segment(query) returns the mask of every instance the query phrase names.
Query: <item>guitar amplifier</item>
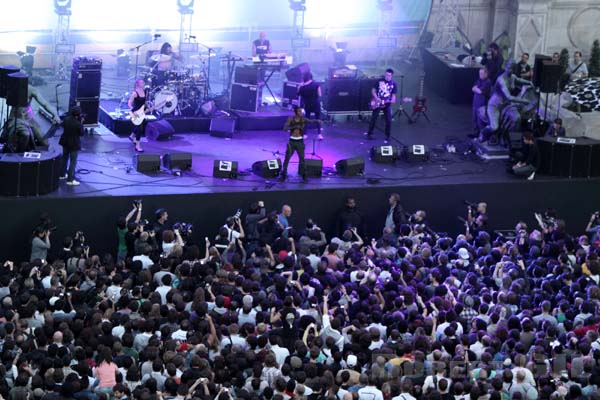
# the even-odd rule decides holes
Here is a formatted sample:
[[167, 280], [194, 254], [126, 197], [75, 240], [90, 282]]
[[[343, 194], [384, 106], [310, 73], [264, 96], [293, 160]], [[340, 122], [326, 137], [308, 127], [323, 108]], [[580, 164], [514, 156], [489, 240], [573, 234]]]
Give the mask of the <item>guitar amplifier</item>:
[[358, 111], [359, 107], [358, 101], [359, 87], [358, 80], [354, 79], [339, 79], [335, 80], [328, 80], [325, 85], [324, 102], [324, 108], [329, 112]]
[[85, 57], [82, 56], [78, 57], [73, 58], [72, 70], [77, 72], [86, 70], [91, 71], [100, 71], [102, 68], [102, 59], [94, 57]]
[[232, 110], [252, 112], [256, 112], [260, 103], [262, 96], [261, 90], [257, 85], [252, 85], [233, 83], [231, 90], [230, 107]]
[[363, 79], [359, 79], [358, 82], [358, 97], [359, 95], [358, 104], [358, 111], [370, 111], [370, 102], [372, 99], [372, 90], [376, 85], [380, 78], [367, 78]]
[[354, 65], [348, 65], [340, 67], [330, 67], [329, 70], [328, 77], [330, 80], [337, 79], [356, 79], [358, 75], [358, 68]]
[[237, 83], [253, 85], [257, 85], [259, 78], [258, 69], [253, 66], [237, 66], [235, 70], [234, 77], [234, 82]]
[[283, 82], [282, 101], [283, 106], [290, 105], [299, 105], [299, 101], [298, 90], [300, 84], [296, 82], [287, 81]]

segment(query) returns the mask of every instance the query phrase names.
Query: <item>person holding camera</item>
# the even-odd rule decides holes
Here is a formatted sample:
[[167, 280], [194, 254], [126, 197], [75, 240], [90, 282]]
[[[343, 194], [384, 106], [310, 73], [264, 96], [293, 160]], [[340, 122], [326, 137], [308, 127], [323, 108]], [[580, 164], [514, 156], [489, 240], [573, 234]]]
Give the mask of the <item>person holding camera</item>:
[[[82, 115], [81, 108], [76, 106], [76, 107], [71, 108], [69, 115], [63, 122], [64, 130], [59, 142], [59, 144], [63, 147], [62, 168], [60, 176], [60, 179], [67, 179], [67, 185], [76, 186], [80, 184], [75, 178], [76, 167], [78, 155], [78, 151], [81, 150], [81, 137], [84, 133], [83, 124], [84, 119]], [[67, 165], [68, 167], [68, 175], [67, 172]]]
[[132, 210], [124, 217], [120, 217], [117, 223], [118, 245], [117, 260], [124, 260], [127, 256], [127, 248], [126, 237], [128, 230], [128, 224], [131, 219], [135, 215], [134, 223], [139, 224], [141, 218], [142, 208], [142, 200], [134, 200]]
[[51, 247], [50, 240], [50, 230], [43, 226], [39, 226], [35, 229], [31, 247], [31, 252], [30, 261], [37, 259], [44, 261], [47, 259], [47, 255], [48, 251]]
[[586, 233], [590, 234], [591, 238], [590, 243], [594, 243], [595, 242], [600, 241], [600, 213], [599, 211], [595, 211], [591, 216], [589, 221], [586, 227]]

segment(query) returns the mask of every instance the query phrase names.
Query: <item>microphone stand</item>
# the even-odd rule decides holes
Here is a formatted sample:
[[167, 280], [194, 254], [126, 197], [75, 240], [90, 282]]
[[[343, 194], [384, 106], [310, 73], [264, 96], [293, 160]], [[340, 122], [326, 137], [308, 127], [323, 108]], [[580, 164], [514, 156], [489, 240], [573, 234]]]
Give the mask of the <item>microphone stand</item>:
[[139, 56], [139, 52], [140, 48], [146, 45], [151, 43], [159, 37], [161, 37], [155, 35], [152, 40], [145, 42], [134, 47], [129, 50], [131, 51], [135, 50], [136, 52], [135, 72], [134, 79], [138, 79], [138, 70]]
[[203, 43], [199, 42], [198, 43], [199, 45], [207, 49], [208, 51], [208, 62], [207, 75], [206, 92], [206, 96], [204, 97], [208, 98], [211, 91], [210, 82], [210, 69], [211, 71], [210, 60], [211, 54], [215, 53], [213, 48]]

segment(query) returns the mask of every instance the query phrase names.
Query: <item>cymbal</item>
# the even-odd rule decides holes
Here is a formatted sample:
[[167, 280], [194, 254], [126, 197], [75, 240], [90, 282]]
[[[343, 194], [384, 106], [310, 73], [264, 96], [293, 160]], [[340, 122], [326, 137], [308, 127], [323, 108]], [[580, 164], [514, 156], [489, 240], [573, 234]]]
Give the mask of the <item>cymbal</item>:
[[173, 60], [171, 55], [163, 54], [157, 54], [150, 57], [151, 60], [157, 62], [164, 62]]

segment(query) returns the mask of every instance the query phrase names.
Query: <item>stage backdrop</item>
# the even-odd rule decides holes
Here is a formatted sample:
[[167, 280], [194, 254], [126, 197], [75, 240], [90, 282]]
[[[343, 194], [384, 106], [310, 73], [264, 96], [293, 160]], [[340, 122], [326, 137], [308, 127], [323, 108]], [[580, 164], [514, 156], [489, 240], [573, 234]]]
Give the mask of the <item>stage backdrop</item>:
[[[168, 40], [176, 44], [179, 40], [181, 17], [179, 13], [177, 0], [72, 0], [71, 5], [72, 14], [70, 19], [71, 41], [76, 44], [78, 53], [114, 54], [118, 48], [128, 48], [149, 39], [153, 33], [162, 33], [161, 41]], [[194, 13], [191, 20], [192, 33], [199, 41], [237, 51], [247, 50], [249, 41], [257, 37], [259, 31], [265, 30], [278, 51], [289, 51], [293, 13], [287, 0], [196, 0], [193, 7]], [[337, 41], [349, 41], [358, 55], [362, 48], [373, 48], [380, 17], [379, 0], [306, 0], [305, 35], [311, 39], [311, 50], [325, 48]], [[23, 50], [26, 45], [38, 46], [38, 64], [52, 62], [52, 45], [58, 18], [54, 11], [54, 0], [21, 0], [17, 2], [7, 2], [0, 16], [0, 55], [4, 64], [9, 61], [16, 51]], [[403, 44], [402, 37], [407, 35], [414, 42], [420, 27], [427, 19], [431, 6], [431, 0], [392, 0], [391, 33]]]

